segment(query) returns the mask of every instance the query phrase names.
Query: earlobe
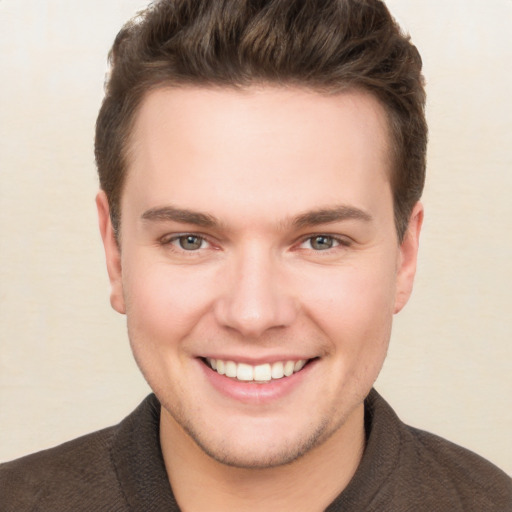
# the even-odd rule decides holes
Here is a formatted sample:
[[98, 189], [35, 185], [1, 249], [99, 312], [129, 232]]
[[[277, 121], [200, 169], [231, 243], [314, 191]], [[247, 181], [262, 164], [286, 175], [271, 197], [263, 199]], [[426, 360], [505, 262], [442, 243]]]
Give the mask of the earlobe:
[[424, 212], [423, 205], [417, 201], [412, 211], [409, 221], [408, 228], [400, 247], [399, 263], [397, 273], [397, 281], [394, 312], [395, 314], [402, 310], [411, 295], [416, 271], [418, 251], [419, 247], [419, 239], [423, 220]]
[[122, 283], [122, 270], [120, 249], [116, 239], [109, 212], [109, 206], [107, 197], [103, 190], [100, 190], [96, 197], [99, 227], [104, 247], [108, 274], [111, 286], [111, 290], [110, 301], [113, 309], [120, 313], [125, 314], [125, 306]]

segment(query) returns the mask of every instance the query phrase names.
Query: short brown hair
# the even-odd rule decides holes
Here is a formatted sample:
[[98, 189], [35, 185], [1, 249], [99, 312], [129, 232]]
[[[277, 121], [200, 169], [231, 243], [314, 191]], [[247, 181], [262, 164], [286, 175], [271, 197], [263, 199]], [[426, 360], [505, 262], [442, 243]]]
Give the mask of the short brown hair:
[[109, 54], [111, 69], [106, 85], [106, 93], [96, 124], [95, 152], [101, 188], [107, 193], [114, 230], [118, 233], [120, 218], [120, 199], [127, 167], [126, 152], [134, 117], [147, 91], [166, 85], [188, 85], [244, 87], [256, 83], [299, 86], [329, 93], [355, 88], [368, 91], [379, 100], [387, 112], [391, 137], [390, 145], [393, 167], [391, 179], [396, 227], [399, 239], [403, 238], [412, 208], [421, 195], [425, 177], [427, 130], [424, 111], [425, 101], [421, 58], [416, 48], [402, 32], [381, 0], [157, 0], [121, 29]]

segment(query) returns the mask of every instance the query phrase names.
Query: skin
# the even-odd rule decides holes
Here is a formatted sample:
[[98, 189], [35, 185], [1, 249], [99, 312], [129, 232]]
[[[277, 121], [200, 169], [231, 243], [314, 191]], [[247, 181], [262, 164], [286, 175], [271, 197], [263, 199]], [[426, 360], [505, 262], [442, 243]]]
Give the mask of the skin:
[[[393, 317], [405, 305], [412, 289], [423, 210], [419, 203], [414, 207], [405, 239], [399, 244], [394, 224], [385, 112], [376, 99], [360, 91], [326, 95], [300, 89], [263, 86], [244, 89], [169, 88], [150, 92], [141, 105], [131, 138], [127, 179], [122, 193], [120, 242], [115, 241], [104, 193], [98, 193], [97, 204], [112, 291], [110, 300], [115, 310], [126, 315], [131, 346], [139, 367], [162, 404], [161, 444], [168, 475], [181, 508], [185, 510], [299, 510], [323, 510], [347, 484], [357, 468], [364, 449], [364, 400], [378, 375], [386, 355]], [[250, 384], [246, 400], [231, 397], [214, 386], [205, 356], [255, 364], [290, 359], [311, 361], [286, 389], [265, 396], [265, 384]]]

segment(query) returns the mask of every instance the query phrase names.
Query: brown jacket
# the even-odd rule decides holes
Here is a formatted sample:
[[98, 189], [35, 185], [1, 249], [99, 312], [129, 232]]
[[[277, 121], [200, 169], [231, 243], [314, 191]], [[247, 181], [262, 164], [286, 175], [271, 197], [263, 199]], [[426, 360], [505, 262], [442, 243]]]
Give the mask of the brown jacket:
[[[136, 410], [118, 425], [80, 438], [57, 447], [0, 465], [0, 512], [158, 512], [179, 511], [168, 481], [159, 445], [159, 422], [160, 406], [155, 396], [150, 394]], [[433, 435], [404, 425], [377, 392], [372, 391], [366, 401], [367, 446], [361, 464], [349, 485], [328, 508], [328, 512], [345, 511], [386, 512], [512, 512], [512, 480], [504, 473], [477, 455]]]

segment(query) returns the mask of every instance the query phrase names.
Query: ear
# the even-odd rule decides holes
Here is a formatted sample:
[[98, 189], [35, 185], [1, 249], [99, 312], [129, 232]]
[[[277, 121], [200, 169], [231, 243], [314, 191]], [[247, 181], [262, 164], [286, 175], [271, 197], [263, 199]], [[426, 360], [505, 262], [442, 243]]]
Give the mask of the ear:
[[408, 227], [403, 240], [400, 246], [399, 255], [394, 313], [398, 313], [406, 304], [412, 292], [414, 279], [416, 271], [420, 232], [422, 225], [424, 213], [423, 205], [417, 201], [412, 211], [409, 221]]
[[105, 251], [107, 269], [111, 286], [111, 290], [110, 301], [113, 309], [120, 313], [125, 314], [125, 306], [122, 283], [122, 272], [120, 248], [116, 239], [110, 216], [108, 200], [106, 194], [101, 189], [96, 196], [96, 202], [98, 214], [99, 227]]

